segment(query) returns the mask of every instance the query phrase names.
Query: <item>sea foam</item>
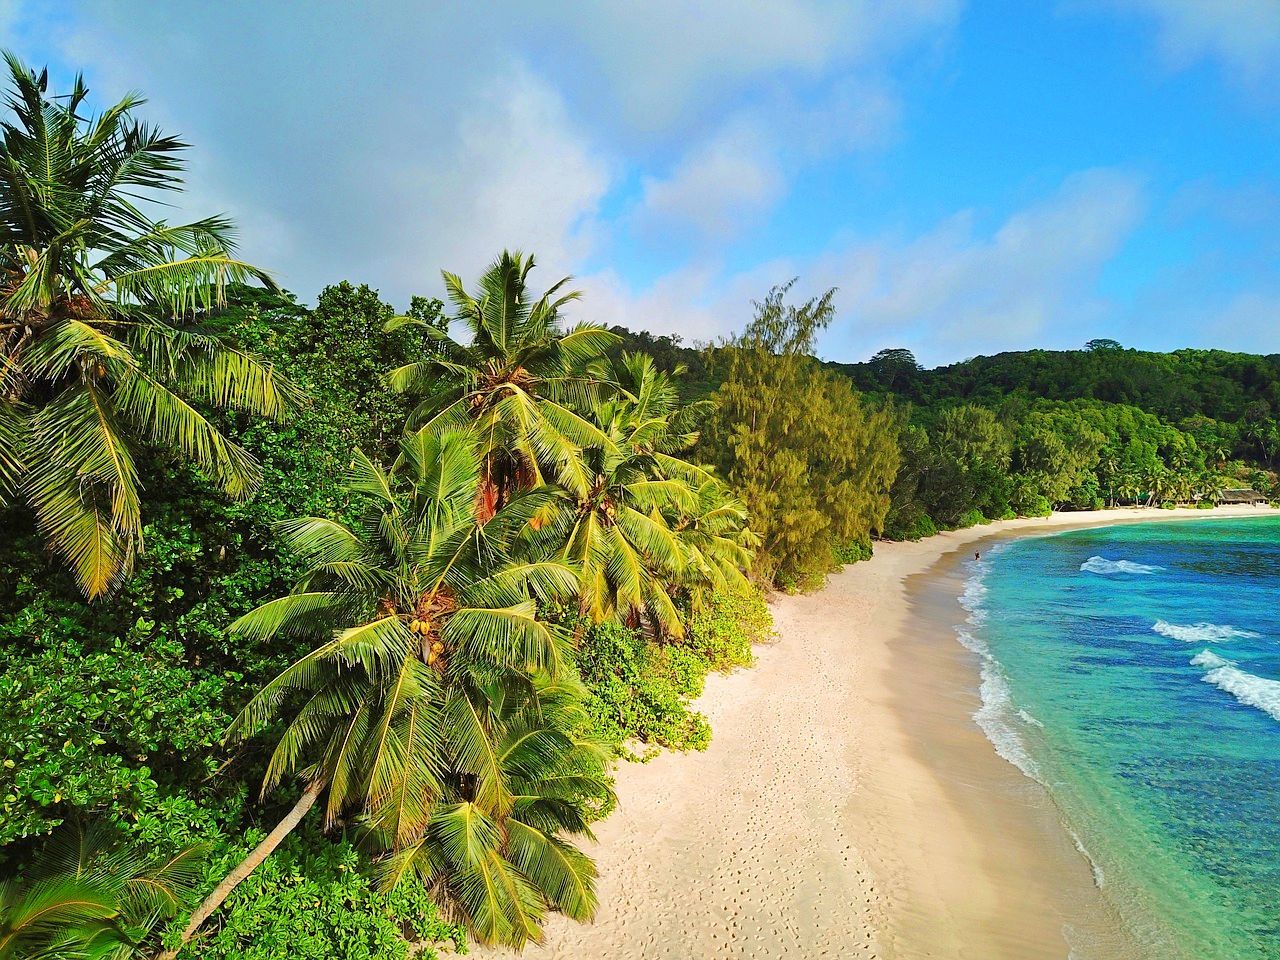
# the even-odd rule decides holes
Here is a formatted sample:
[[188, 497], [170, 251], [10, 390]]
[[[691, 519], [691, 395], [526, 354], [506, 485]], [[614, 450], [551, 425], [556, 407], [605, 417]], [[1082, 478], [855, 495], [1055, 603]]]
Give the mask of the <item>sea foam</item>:
[[1235, 662], [1205, 650], [1192, 659], [1192, 665], [1208, 668], [1202, 680], [1234, 696], [1241, 703], [1261, 710], [1280, 722], [1280, 681], [1262, 678], [1239, 669]]
[[1093, 556], [1080, 565], [1080, 571], [1103, 575], [1123, 574], [1140, 575], [1150, 575], [1161, 571], [1165, 568], [1160, 566], [1144, 564], [1126, 560], [1112, 560], [1099, 556]]
[[[971, 629], [959, 628], [956, 634], [961, 643], [980, 658], [980, 706], [974, 715], [974, 719], [1000, 756], [1030, 778], [1039, 781], [1040, 773], [1024, 739], [1023, 730], [1031, 726], [1041, 726], [1034, 718], [1017, 708], [1008, 680], [985, 640]], [[968, 623], [975, 628], [985, 622], [987, 614], [983, 604], [989, 590], [983, 581], [989, 567], [985, 561], [970, 561], [969, 565], [976, 573], [967, 582], [959, 600], [961, 605], [968, 613]]]
[[1189, 643], [1221, 642], [1244, 638], [1258, 638], [1260, 634], [1226, 625], [1220, 625], [1204, 622], [1187, 625], [1174, 624], [1159, 619], [1150, 629], [1161, 635]]

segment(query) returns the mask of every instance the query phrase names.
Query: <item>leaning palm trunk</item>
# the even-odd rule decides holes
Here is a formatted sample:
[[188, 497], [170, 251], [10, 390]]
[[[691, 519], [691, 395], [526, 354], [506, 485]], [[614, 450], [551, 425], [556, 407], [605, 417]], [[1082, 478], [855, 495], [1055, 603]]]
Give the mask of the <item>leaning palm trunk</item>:
[[254, 870], [270, 855], [316, 803], [324, 787], [323, 781], [315, 781], [307, 787], [298, 801], [289, 812], [277, 825], [251, 852], [201, 903], [193, 913], [182, 933], [179, 945], [158, 954], [156, 960], [174, 960], [177, 954], [194, 936], [206, 920], [217, 910], [236, 887], [251, 875]]

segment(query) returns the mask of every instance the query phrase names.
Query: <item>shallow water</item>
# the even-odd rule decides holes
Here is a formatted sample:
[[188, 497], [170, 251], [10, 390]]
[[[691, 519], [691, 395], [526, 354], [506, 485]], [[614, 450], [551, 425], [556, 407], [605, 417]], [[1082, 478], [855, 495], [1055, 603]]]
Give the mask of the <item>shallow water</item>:
[[[1066, 827], [1092, 862], [1096, 881], [1133, 936], [1163, 956], [1218, 960], [1280, 960], [1280, 622], [1280, 517], [1116, 526], [1018, 540], [995, 547], [979, 562], [968, 562], [970, 577], [962, 602], [970, 612], [960, 638], [982, 658], [982, 707], [975, 717], [1002, 756], [1045, 785], [1060, 809]], [[1071, 955], [1086, 960], [1091, 956], [1087, 934], [1078, 935]]]

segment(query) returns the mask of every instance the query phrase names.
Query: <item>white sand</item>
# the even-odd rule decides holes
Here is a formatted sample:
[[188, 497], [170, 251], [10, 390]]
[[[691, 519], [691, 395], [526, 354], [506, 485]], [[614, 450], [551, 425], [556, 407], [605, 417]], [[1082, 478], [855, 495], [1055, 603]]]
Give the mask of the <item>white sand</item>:
[[[874, 559], [848, 568], [816, 595], [778, 598], [773, 605], [779, 640], [758, 649], [756, 667], [710, 679], [698, 706], [712, 722], [713, 741], [706, 753], [664, 754], [646, 764], [623, 764], [616, 772], [620, 809], [596, 830], [600, 909], [594, 924], [580, 925], [556, 916], [548, 923], [545, 942], [524, 952], [532, 960], [650, 960], [654, 958], [851, 958], [920, 957], [1027, 960], [1067, 956], [1063, 935], [1065, 890], [1088, 897], [1088, 866], [1034, 807], [1033, 785], [997, 756], [969, 718], [976, 704], [976, 670], [943, 623], [913, 602], [907, 579], [932, 570], [914, 588], [949, 576], [943, 556], [991, 536], [1137, 520], [1204, 519], [1260, 512], [1237, 507], [1213, 511], [1121, 510], [1004, 522], [905, 544], [877, 543]], [[905, 695], [894, 662], [909, 639], [939, 635], [912, 664], [912, 683], [925, 683], [925, 703]]]

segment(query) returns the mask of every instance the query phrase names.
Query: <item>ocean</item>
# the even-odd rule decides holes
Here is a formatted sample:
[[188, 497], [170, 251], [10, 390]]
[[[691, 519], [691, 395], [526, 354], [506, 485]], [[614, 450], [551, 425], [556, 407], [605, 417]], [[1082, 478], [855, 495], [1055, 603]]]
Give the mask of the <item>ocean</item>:
[[[991, 547], [980, 561], [967, 561], [969, 576], [961, 602], [969, 612], [959, 638], [980, 656], [982, 705], [975, 718], [1002, 757], [1045, 786], [1082, 854], [1089, 859], [1108, 912], [1152, 956], [1201, 960], [1280, 960], [1280, 516], [1124, 525], [1014, 540]], [[1100, 956], [1086, 930], [1067, 931], [1074, 959]]]

